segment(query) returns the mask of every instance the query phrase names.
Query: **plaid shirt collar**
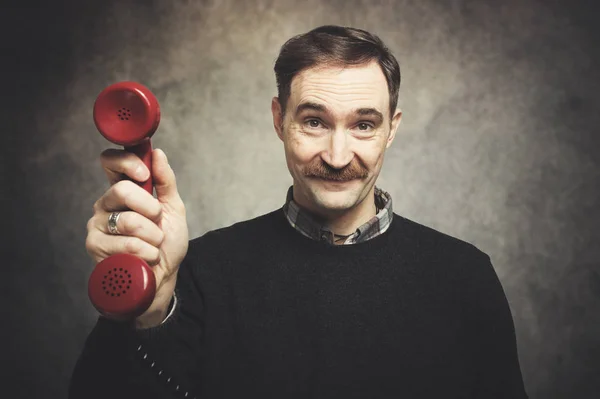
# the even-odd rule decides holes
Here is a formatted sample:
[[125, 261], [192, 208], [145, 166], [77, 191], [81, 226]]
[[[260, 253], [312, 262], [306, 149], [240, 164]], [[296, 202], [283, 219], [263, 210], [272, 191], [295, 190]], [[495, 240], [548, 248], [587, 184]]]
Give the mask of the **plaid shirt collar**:
[[375, 202], [377, 210], [377, 214], [367, 222], [362, 225], [352, 234], [346, 237], [336, 235], [330, 230], [321, 224], [310, 214], [296, 203], [293, 199], [293, 186], [290, 186], [287, 193], [286, 201], [283, 207], [283, 210], [289, 223], [302, 234], [312, 239], [317, 240], [324, 241], [332, 245], [336, 243], [346, 245], [363, 242], [382, 234], [387, 230], [391, 223], [393, 215], [392, 202], [391, 195], [375, 186]]

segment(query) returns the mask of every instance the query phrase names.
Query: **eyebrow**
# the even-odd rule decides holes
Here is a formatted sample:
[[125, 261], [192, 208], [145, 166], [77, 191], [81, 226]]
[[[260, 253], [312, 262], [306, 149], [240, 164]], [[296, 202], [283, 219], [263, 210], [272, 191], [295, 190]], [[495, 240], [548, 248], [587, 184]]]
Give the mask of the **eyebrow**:
[[[303, 102], [297, 106], [295, 115], [297, 116], [304, 111], [309, 110], [325, 113], [331, 113], [325, 105], [320, 104], [312, 102]], [[375, 117], [378, 121], [378, 123], [382, 123], [384, 118], [381, 112], [375, 108], [359, 108], [352, 111], [359, 116], [371, 116]]]

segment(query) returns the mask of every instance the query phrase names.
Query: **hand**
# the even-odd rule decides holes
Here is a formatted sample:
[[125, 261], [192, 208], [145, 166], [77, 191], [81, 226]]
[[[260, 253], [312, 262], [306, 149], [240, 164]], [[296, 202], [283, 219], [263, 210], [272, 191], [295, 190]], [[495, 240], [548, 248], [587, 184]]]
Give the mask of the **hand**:
[[[177, 190], [175, 174], [169, 164], [166, 156], [162, 150], [153, 150], [152, 159], [152, 173], [156, 194], [156, 198], [128, 178], [143, 183], [149, 176], [149, 171], [139, 157], [124, 150], [108, 149], [101, 154], [100, 160], [111, 186], [93, 206], [94, 215], [88, 220], [86, 246], [88, 254], [97, 262], [117, 253], [129, 253], [146, 261], [152, 268], [155, 275], [157, 287], [154, 300], [146, 312], [136, 319], [136, 325], [139, 329], [159, 325], [165, 316], [174, 291], [179, 266], [188, 251], [188, 232], [185, 207]], [[121, 212], [117, 225], [119, 235], [111, 234], [108, 230], [108, 216], [115, 211]]]

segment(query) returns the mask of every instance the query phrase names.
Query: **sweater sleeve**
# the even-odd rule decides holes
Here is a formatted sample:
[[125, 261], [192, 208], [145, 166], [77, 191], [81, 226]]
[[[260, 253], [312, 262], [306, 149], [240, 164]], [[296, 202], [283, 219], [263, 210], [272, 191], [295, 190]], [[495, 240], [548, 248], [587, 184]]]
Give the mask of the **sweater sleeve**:
[[161, 324], [152, 328], [140, 330], [134, 328], [132, 323], [118, 322], [100, 316], [85, 342], [72, 374], [69, 389], [69, 399], [122, 398], [174, 398], [179, 397], [194, 398], [197, 390], [196, 384], [200, 373], [200, 361], [202, 356], [200, 343], [203, 329], [203, 303], [199, 285], [194, 276], [193, 270], [196, 261], [191, 247], [179, 268], [176, 289], [177, 300], [173, 302], [170, 316]]
[[470, 318], [471, 331], [473, 335], [475, 357], [478, 362], [474, 365], [477, 372], [474, 398], [503, 399], [528, 399], [525, 389], [519, 362], [514, 323], [508, 301], [500, 281], [488, 255], [480, 251], [480, 259], [473, 264], [474, 268], [467, 279], [468, 283], [465, 307]]

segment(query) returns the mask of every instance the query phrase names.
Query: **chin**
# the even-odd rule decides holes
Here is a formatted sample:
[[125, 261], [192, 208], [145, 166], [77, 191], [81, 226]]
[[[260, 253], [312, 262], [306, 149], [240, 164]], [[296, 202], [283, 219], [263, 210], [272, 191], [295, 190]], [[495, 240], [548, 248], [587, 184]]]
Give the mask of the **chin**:
[[[333, 190], [321, 187], [312, 187], [313, 202], [320, 208], [326, 210], [339, 212], [349, 210], [357, 204], [360, 190], [356, 188], [352, 188], [340, 189], [337, 187]], [[347, 182], [343, 185], [349, 184]]]

